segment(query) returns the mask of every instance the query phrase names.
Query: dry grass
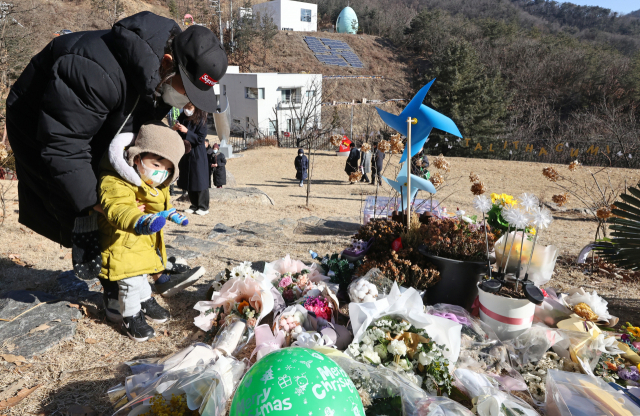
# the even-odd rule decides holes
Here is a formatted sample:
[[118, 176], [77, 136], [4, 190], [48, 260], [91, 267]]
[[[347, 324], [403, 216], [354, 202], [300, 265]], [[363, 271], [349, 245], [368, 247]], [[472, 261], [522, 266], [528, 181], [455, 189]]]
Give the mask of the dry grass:
[[[62, 412], [72, 404], [88, 405], [108, 415], [111, 408], [104, 392], [110, 387], [122, 382], [129, 371], [120, 363], [134, 358], [164, 356], [193, 342], [191, 336], [195, 329], [191, 322], [196, 313], [191, 309], [194, 303], [204, 297], [210, 279], [230, 262], [266, 260], [271, 261], [287, 254], [308, 261], [308, 250], [312, 249], [320, 254], [338, 251], [344, 247], [349, 238], [342, 236], [308, 235], [288, 233], [283, 237], [276, 237], [258, 246], [227, 246], [219, 253], [197, 259], [191, 264], [205, 266], [209, 272], [196, 285], [168, 300], [160, 299], [160, 303], [171, 310], [173, 319], [165, 324], [154, 326], [160, 336], [151, 342], [138, 344], [119, 334], [115, 327], [91, 317], [86, 317], [79, 321], [76, 335], [71, 341], [64, 342], [19, 368], [0, 361], [0, 391], [17, 379], [24, 379], [27, 387], [43, 385], [21, 403], [4, 413], [11, 415], [38, 414], [42, 412]], [[328, 152], [319, 153], [314, 162], [311, 207], [304, 206], [305, 189], [297, 186], [293, 164], [297, 150], [267, 147], [245, 152], [244, 157], [230, 160], [227, 166], [241, 186], [255, 186], [266, 192], [275, 202], [275, 206], [262, 206], [235, 204], [212, 206], [210, 215], [205, 217], [190, 216], [189, 235], [204, 239], [217, 222], [234, 225], [247, 221], [266, 223], [286, 218], [297, 219], [314, 215], [320, 217], [360, 218], [362, 194], [375, 189], [372, 185], [348, 185], [344, 167], [345, 159]], [[13, 289], [50, 290], [59, 272], [70, 269], [70, 250], [62, 248], [18, 224], [17, 190], [14, 185], [8, 195], [8, 213], [5, 223], [0, 229], [0, 293]], [[489, 191], [517, 195], [523, 192], [532, 192], [548, 200], [551, 196], [542, 177], [541, 164], [450, 158], [453, 175], [466, 177], [471, 172], [477, 173], [483, 180]], [[541, 234], [539, 241], [543, 244], [556, 243], [565, 256], [572, 256], [592, 238], [595, 223], [575, 215], [558, 214], [550, 230]], [[553, 283], [565, 289], [573, 285], [584, 285], [606, 295], [615, 295], [621, 281], [606, 278], [590, 279], [574, 268], [561, 265]], [[452, 211], [458, 207], [473, 214], [468, 182], [463, 180], [447, 189], [452, 195], [445, 204]], [[637, 170], [614, 169], [613, 176], [617, 180], [627, 177], [630, 183], [638, 178]], [[639, 284], [625, 282], [625, 297], [638, 298]], [[167, 230], [168, 241], [184, 230], [170, 224]], [[7, 258], [13, 253], [30, 267], [17, 266]], [[3, 342], [1, 353], [6, 353], [9, 342]], [[86, 338], [98, 340], [96, 344], [85, 343]], [[177, 203], [177, 208], [186, 209], [185, 203]], [[381, 194], [390, 193], [385, 185]], [[395, 176], [389, 167], [389, 177]]]

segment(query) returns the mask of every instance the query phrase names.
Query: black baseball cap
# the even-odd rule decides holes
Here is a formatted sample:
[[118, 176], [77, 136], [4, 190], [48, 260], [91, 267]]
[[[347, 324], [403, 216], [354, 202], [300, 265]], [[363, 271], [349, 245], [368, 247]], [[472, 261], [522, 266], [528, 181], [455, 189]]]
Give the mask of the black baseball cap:
[[213, 87], [226, 73], [228, 65], [227, 57], [222, 45], [212, 31], [202, 26], [191, 26], [174, 38], [173, 45], [173, 52], [184, 86], [187, 96], [193, 105], [199, 109], [208, 112], [215, 112], [217, 108], [217, 102]]

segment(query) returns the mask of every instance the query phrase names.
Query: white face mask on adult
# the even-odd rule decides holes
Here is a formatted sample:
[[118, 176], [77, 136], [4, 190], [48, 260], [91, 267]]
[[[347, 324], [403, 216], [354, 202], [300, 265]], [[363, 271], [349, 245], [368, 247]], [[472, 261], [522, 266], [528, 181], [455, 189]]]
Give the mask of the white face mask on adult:
[[190, 109], [184, 108], [184, 114], [188, 117], [194, 116], [193, 115], [194, 113], [194, 109]]
[[216, 148], [214, 149], [213, 150], [214, 153], [218, 153], [218, 149]]
[[174, 107], [182, 109], [190, 102], [189, 98], [185, 95], [181, 94], [174, 89], [171, 84], [162, 84], [162, 98], [165, 103], [170, 105]]

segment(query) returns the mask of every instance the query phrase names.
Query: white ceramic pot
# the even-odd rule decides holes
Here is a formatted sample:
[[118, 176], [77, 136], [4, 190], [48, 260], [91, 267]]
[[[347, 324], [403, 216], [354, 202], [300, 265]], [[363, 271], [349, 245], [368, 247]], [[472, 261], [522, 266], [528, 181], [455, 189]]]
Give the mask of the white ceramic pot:
[[515, 338], [530, 328], [532, 324], [535, 310], [535, 304], [526, 299], [513, 299], [499, 296], [485, 292], [479, 289], [479, 309], [480, 319], [494, 330], [499, 339], [503, 341]]

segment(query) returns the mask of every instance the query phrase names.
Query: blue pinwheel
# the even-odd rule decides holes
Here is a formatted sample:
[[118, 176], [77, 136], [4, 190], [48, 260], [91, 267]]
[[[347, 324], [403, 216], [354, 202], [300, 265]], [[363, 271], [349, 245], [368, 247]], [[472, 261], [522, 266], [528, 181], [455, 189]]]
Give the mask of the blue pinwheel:
[[[407, 206], [407, 178], [406, 169], [401, 169], [401, 170], [395, 181], [384, 177], [381, 178], [391, 186], [391, 187], [404, 196], [403, 201], [402, 210], [404, 211]], [[434, 186], [430, 181], [412, 174], [411, 177], [411, 185], [410, 200], [413, 200], [420, 189], [430, 193], [435, 194], [436, 190]]]
[[[407, 136], [407, 118], [409, 117], [417, 119], [417, 124], [412, 125], [411, 157], [415, 156], [424, 146], [432, 129], [436, 128], [456, 136], [462, 138], [461, 134], [453, 121], [448, 117], [424, 105], [423, 102], [427, 94], [435, 79], [419, 90], [419, 91], [405, 108], [400, 115], [394, 115], [378, 108], [376, 108], [380, 116], [385, 123], [403, 135]], [[407, 158], [407, 151], [406, 147], [399, 163], [403, 163]]]

